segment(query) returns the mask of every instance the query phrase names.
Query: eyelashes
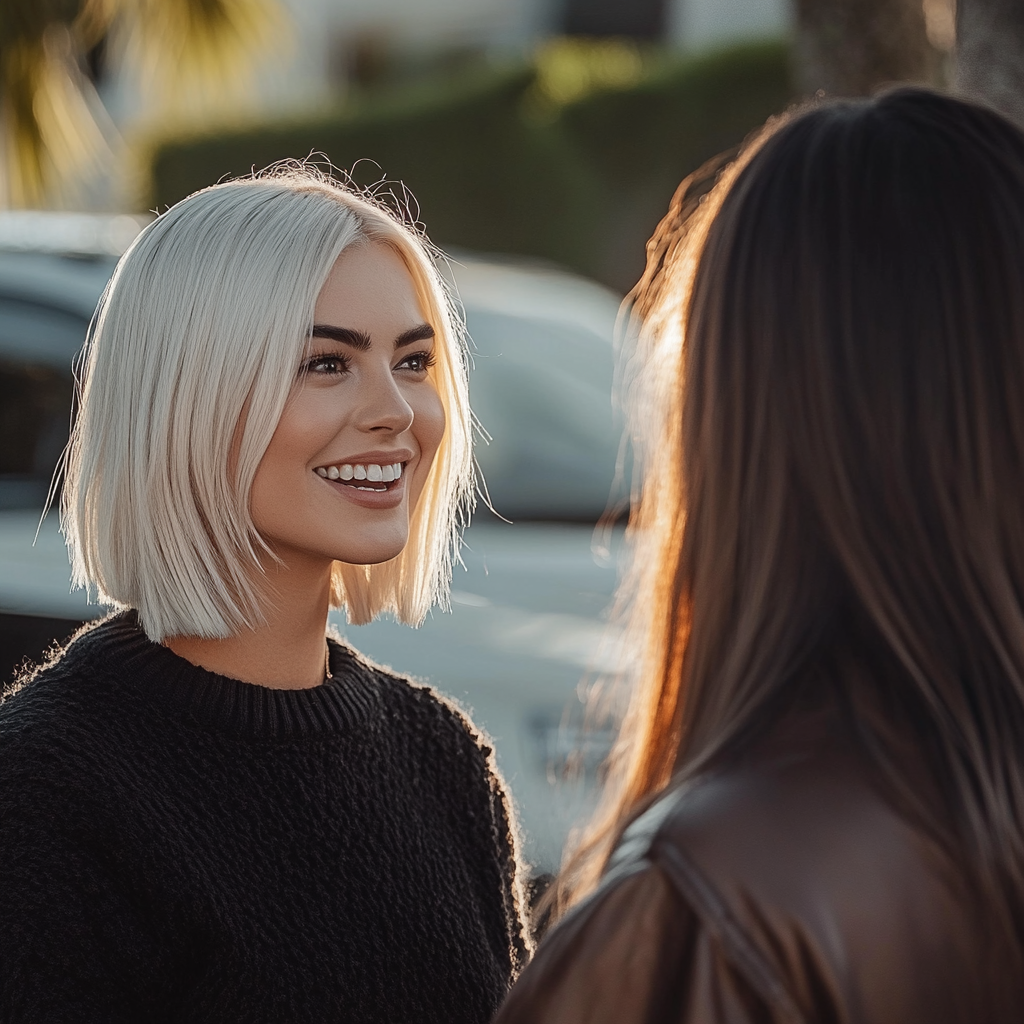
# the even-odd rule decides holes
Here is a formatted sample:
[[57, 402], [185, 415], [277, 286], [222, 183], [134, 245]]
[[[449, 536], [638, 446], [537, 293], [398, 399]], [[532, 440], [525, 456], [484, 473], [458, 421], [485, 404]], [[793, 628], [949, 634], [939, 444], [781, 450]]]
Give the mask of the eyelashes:
[[436, 359], [432, 352], [423, 351], [411, 354], [404, 359], [400, 365], [416, 362], [418, 365], [411, 367], [419, 372], [424, 372], [435, 365]]
[[329, 376], [340, 375], [348, 372], [350, 368], [350, 362], [347, 358], [336, 353], [322, 353], [310, 357], [302, 364], [301, 375], [320, 374]]
[[[340, 376], [348, 373], [351, 367], [351, 362], [349, 358], [336, 352], [327, 352], [314, 355], [305, 360], [300, 369], [300, 375]], [[406, 367], [418, 373], [424, 373], [436, 364], [436, 358], [432, 352], [420, 351], [405, 356], [396, 368], [400, 369]]]

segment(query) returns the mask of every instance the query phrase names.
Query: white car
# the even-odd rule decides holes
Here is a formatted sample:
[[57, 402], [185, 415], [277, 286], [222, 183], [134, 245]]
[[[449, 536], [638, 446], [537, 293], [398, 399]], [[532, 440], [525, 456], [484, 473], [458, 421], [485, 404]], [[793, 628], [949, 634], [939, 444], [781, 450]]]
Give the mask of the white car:
[[[568, 831], [590, 805], [596, 768], [607, 752], [608, 734], [584, 732], [581, 682], [613, 667], [619, 651], [603, 620], [616, 579], [617, 531], [595, 532], [595, 523], [607, 506], [621, 436], [612, 413], [613, 330], [620, 299], [602, 287], [560, 271], [465, 256], [452, 269], [474, 345], [471, 403], [492, 441], [478, 444], [478, 459], [495, 513], [481, 506], [465, 538], [464, 566], [455, 570], [451, 614], [435, 611], [418, 631], [386, 620], [351, 628], [339, 614], [332, 620], [357, 648], [376, 660], [423, 679], [461, 703], [492, 738], [523, 827], [527, 857], [537, 873], [556, 870]], [[26, 655], [37, 657], [49, 640], [65, 638], [80, 622], [104, 612], [69, 587], [68, 558], [53, 511], [46, 517], [33, 544], [52, 471], [67, 435], [72, 386], [71, 365], [115, 260], [96, 244], [62, 244], [51, 220], [46, 223], [47, 246], [7, 242], [0, 214], [0, 670], [5, 675]], [[77, 247], [79, 255], [58, 254]]]

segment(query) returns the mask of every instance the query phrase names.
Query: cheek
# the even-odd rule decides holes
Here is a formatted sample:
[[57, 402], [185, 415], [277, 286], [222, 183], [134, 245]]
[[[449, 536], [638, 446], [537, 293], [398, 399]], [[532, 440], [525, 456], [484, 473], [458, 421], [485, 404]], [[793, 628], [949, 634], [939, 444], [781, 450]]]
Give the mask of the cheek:
[[308, 392], [290, 398], [275, 429], [269, 445], [260, 462], [254, 479], [251, 500], [255, 514], [257, 504], [275, 506], [288, 502], [308, 471], [307, 465], [333, 434], [334, 424], [331, 419], [329, 406], [318, 395]]
[[272, 461], [278, 461], [293, 467], [302, 467], [340, 430], [339, 413], [340, 403], [331, 401], [327, 393], [305, 388], [291, 397], [287, 403], [273, 435], [267, 454]]
[[444, 409], [439, 397], [434, 389], [424, 389], [424, 394], [418, 395], [416, 403], [411, 403], [414, 413], [413, 430], [420, 452], [420, 457], [414, 477], [410, 497], [410, 508], [416, 508], [438, 448], [444, 435], [446, 421]]
[[444, 435], [446, 424], [445, 412], [440, 398], [434, 388], [426, 389], [424, 394], [414, 408], [414, 422], [413, 427], [421, 452], [421, 464], [430, 465]]

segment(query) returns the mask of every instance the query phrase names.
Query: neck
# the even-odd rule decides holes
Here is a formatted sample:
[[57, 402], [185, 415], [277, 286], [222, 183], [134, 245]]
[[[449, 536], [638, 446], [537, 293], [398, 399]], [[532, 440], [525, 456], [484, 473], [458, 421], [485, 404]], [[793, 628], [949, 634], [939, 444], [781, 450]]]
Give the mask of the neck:
[[326, 630], [330, 591], [330, 565], [325, 569], [302, 572], [287, 568], [268, 573], [267, 581], [273, 597], [266, 602], [263, 621], [258, 627], [224, 638], [212, 639], [193, 636], [174, 636], [165, 639], [164, 644], [177, 655], [206, 670], [246, 682], [277, 689], [305, 689], [320, 685], [324, 681], [326, 666]]

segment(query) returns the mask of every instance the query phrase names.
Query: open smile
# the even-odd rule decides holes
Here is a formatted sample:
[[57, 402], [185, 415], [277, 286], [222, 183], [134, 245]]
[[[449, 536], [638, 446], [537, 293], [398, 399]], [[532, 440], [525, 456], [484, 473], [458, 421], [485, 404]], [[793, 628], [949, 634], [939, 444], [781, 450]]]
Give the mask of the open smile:
[[352, 487], [357, 490], [380, 493], [393, 489], [401, 479], [406, 463], [397, 462], [388, 464], [379, 464], [375, 463], [361, 464], [342, 463], [316, 467], [315, 472], [322, 478]]

